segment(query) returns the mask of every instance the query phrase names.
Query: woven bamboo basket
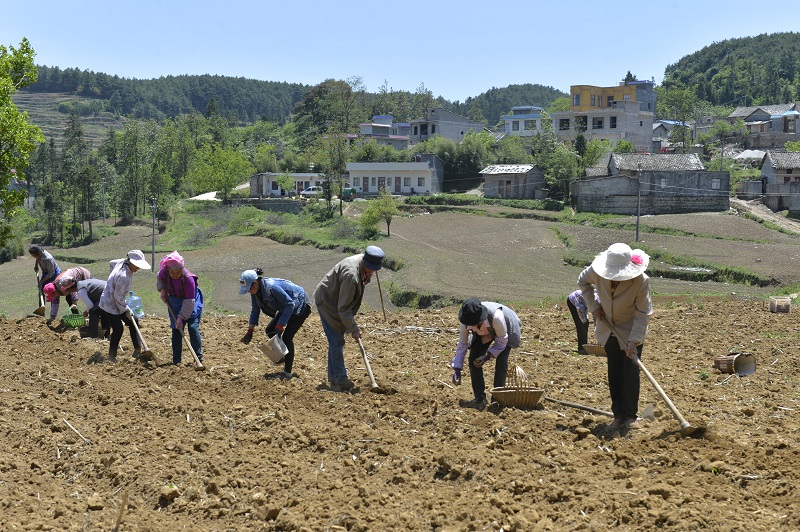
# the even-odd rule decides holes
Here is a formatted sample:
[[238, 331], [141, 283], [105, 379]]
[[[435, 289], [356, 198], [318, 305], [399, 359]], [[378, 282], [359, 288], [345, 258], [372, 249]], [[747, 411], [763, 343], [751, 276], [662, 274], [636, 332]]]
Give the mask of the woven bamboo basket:
[[521, 409], [534, 408], [539, 402], [544, 393], [544, 389], [529, 386], [527, 376], [520, 366], [514, 366], [507, 378], [507, 386], [492, 388], [490, 392], [495, 400], [503, 407], [512, 407]]
[[61, 322], [70, 327], [75, 328], [84, 326], [86, 323], [85, 317], [81, 314], [70, 314], [72, 313], [64, 315]]
[[603, 357], [607, 356], [604, 346], [597, 344], [585, 344], [582, 346], [587, 355], [594, 356]]

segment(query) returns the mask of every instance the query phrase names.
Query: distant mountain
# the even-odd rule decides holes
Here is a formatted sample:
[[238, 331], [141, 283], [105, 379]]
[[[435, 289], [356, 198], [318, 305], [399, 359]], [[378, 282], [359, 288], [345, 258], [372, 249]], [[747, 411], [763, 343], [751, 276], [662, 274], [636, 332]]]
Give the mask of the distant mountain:
[[754, 37], [734, 38], [711, 44], [692, 54], [685, 56], [676, 63], [666, 67], [663, 85], [667, 89], [678, 86], [692, 89], [699, 98], [715, 105], [737, 106], [788, 103], [800, 99], [800, 33], [788, 32], [786, 33], [763, 34]]

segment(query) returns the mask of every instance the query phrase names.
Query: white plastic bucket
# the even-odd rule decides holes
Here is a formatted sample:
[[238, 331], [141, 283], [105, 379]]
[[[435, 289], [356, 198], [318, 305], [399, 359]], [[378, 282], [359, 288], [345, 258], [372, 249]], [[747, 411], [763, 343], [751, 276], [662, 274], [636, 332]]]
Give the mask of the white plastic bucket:
[[259, 345], [259, 349], [275, 364], [281, 363], [284, 357], [288, 353], [288, 349], [280, 336], [276, 334], [265, 344]]

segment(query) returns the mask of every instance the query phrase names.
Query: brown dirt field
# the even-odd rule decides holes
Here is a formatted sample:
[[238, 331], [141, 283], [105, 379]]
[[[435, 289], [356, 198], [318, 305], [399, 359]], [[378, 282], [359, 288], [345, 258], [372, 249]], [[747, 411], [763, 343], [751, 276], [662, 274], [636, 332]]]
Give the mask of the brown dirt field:
[[[388, 324], [377, 311], [360, 316], [373, 371], [391, 395], [371, 393], [357, 346], [348, 341], [345, 363], [359, 386], [353, 393], [334, 393], [325, 389], [326, 343], [314, 313], [297, 336], [296, 378], [287, 383], [266, 377], [276, 371], [255, 346], [237, 342], [247, 322], [245, 317], [209, 317], [202, 320], [206, 373], [169, 365], [147, 367], [130, 360], [104, 364], [105, 345], [80, 338], [75, 330], [48, 329], [41, 318], [0, 319], [4, 351], [0, 368], [0, 410], [3, 444], [0, 448], [0, 511], [4, 530], [111, 530], [121, 517], [120, 531], [179, 530], [604, 530], [615, 526], [630, 530], [787, 530], [800, 528], [800, 482], [798, 366], [800, 332], [795, 313], [770, 313], [762, 300], [658, 298], [642, 360], [692, 425], [708, 424], [704, 439], [682, 437], [677, 423], [643, 376], [641, 406], [655, 404], [657, 418], [636, 431], [608, 432], [609, 418], [545, 402], [536, 410], [472, 410], [459, 407], [459, 399], [470, 399], [469, 376], [461, 387], [450, 387], [448, 366], [455, 344], [456, 309], [390, 312]], [[523, 345], [510, 356], [548, 396], [609, 410], [604, 359], [575, 355], [574, 329], [564, 304], [519, 310], [523, 325]], [[712, 359], [735, 345], [756, 355], [757, 373], [749, 376], [724, 375], [712, 368]], [[142, 333], [162, 361], [169, 359], [167, 321], [149, 316], [142, 321]], [[121, 346], [131, 349], [127, 333]]]

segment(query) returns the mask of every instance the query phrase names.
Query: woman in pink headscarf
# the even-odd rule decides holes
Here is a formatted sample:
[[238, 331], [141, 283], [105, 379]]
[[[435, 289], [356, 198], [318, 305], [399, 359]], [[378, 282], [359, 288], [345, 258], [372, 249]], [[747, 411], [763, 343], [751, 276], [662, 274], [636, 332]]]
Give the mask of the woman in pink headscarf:
[[203, 305], [203, 295], [197, 283], [198, 278], [185, 267], [184, 259], [176, 250], [161, 259], [157, 280], [156, 288], [161, 294], [161, 298], [171, 310], [170, 315], [170, 326], [172, 330], [172, 340], [173, 364], [180, 364], [182, 360], [182, 339], [184, 325], [188, 328], [190, 343], [198, 358], [202, 363], [202, 341], [199, 328]]

